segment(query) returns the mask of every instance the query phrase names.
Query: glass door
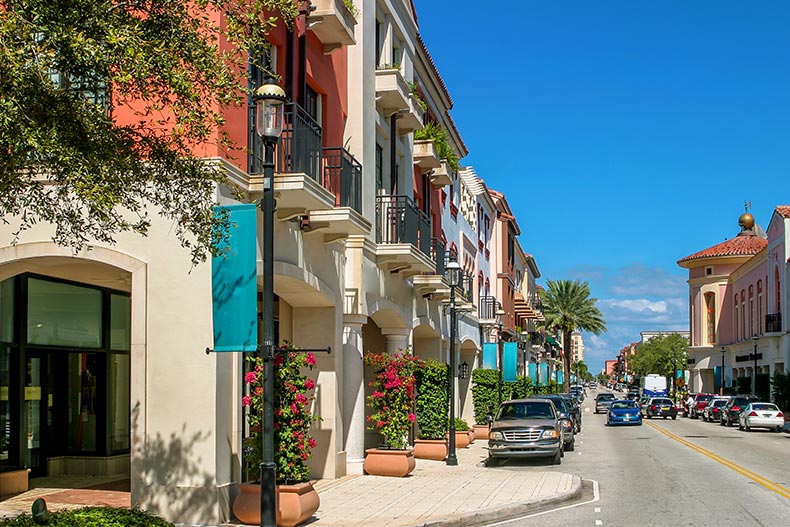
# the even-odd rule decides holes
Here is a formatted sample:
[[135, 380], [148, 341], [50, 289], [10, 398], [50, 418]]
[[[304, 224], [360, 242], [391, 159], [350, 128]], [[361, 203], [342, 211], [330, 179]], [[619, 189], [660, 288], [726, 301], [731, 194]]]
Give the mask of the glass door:
[[23, 416], [22, 428], [24, 432], [23, 440], [24, 450], [24, 465], [31, 469], [31, 477], [47, 475], [47, 439], [52, 436], [54, 421], [54, 414], [53, 397], [49, 390], [52, 377], [51, 367], [46, 355], [31, 353], [26, 356]]

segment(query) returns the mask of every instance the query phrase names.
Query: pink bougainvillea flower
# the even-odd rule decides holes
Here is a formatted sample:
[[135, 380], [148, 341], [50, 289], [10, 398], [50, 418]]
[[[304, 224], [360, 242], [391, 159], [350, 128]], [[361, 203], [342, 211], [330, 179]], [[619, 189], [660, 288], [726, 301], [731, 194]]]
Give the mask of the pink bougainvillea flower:
[[316, 365], [316, 361], [315, 356], [312, 352], [308, 352], [306, 356], [306, 357], [305, 361], [307, 365], [312, 366]]
[[307, 399], [305, 395], [300, 393], [295, 396], [295, 401], [298, 403], [303, 404], [307, 403]]
[[315, 388], [315, 384], [313, 380], [308, 378], [305, 382], [305, 387], [307, 390], [311, 390]]
[[416, 415], [413, 413], [409, 413], [407, 417], [410, 422], [414, 422], [416, 419]]
[[247, 407], [251, 406], [252, 404], [252, 398], [249, 396], [243, 396], [242, 399], [242, 406]]
[[310, 448], [315, 448], [317, 443], [316, 443], [315, 439], [311, 438], [308, 439], [308, 444]]
[[250, 371], [245, 374], [245, 383], [250, 384], [256, 382], [258, 379], [258, 375], [256, 371]]

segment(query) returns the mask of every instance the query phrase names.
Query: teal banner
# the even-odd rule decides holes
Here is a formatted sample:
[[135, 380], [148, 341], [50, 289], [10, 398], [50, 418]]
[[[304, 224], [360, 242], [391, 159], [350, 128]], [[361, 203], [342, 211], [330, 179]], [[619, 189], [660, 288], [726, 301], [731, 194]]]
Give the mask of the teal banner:
[[722, 387], [722, 374], [721, 367], [719, 366], [714, 366], [714, 385], [717, 390]]
[[563, 384], [564, 380], [564, 375], [563, 371], [559, 370], [556, 373], [556, 382], [559, 384]]
[[534, 363], [530, 363], [529, 365], [528, 363], [528, 376], [534, 385], [537, 385], [537, 373], [536, 366]]
[[483, 343], [483, 363], [482, 367], [486, 369], [497, 369], [497, 343]]
[[503, 342], [503, 382], [516, 382], [517, 378], [517, 364], [518, 344], [515, 342]]
[[544, 363], [543, 363], [539, 365], [540, 376], [539, 381], [540, 379], [540, 385], [543, 386], [547, 385], [548, 381], [548, 364]]
[[256, 257], [256, 215], [257, 207], [254, 203], [214, 208], [215, 210], [226, 209], [230, 215], [230, 227], [229, 238], [225, 246], [221, 247], [220, 256], [212, 257], [212, 283], [214, 352], [256, 352], [258, 343]]

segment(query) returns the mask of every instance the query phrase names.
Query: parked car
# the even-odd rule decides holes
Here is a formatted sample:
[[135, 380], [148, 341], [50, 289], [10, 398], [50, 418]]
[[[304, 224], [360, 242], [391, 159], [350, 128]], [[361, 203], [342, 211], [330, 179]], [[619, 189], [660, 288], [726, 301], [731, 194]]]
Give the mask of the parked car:
[[523, 399], [503, 402], [500, 406], [489, 431], [489, 457], [493, 459], [549, 457], [553, 464], [560, 464], [563, 453], [563, 433], [558, 411], [552, 401], [544, 399]]
[[739, 416], [743, 409], [746, 406], [753, 402], [758, 402], [759, 400], [756, 396], [750, 395], [738, 395], [731, 398], [721, 410], [720, 424], [723, 426], [732, 426], [739, 420]]
[[563, 431], [563, 447], [565, 451], [573, 451], [575, 448], [575, 440], [576, 426], [575, 417], [573, 417], [573, 404], [570, 400], [559, 394], [551, 395], [534, 395], [527, 398], [530, 399], [544, 399], [552, 401], [559, 413]]
[[702, 393], [698, 393], [693, 396], [693, 402], [688, 406], [687, 414], [690, 418], [695, 419], [699, 417], [703, 413], [705, 408], [711, 399], [715, 398], [715, 394]]
[[571, 405], [571, 417], [573, 420], [575, 428], [575, 433], [580, 433], [582, 428], [582, 413], [580, 404], [577, 398], [573, 394], [567, 393], [561, 393], [557, 395], [564, 397]]
[[721, 418], [721, 410], [727, 403], [731, 397], [727, 396], [718, 396], [720, 397], [715, 397], [708, 403], [703, 412], [702, 417], [705, 422], [719, 422]]
[[632, 400], [614, 400], [608, 408], [606, 425], [609, 426], [617, 424], [625, 424], [642, 425], [642, 417], [637, 402]]
[[608, 411], [608, 406], [616, 399], [615, 395], [611, 393], [606, 392], [597, 394], [595, 400], [595, 414]]
[[768, 428], [780, 433], [784, 426], [784, 415], [775, 404], [771, 403], [757, 402], [752, 402], [745, 407], [741, 412], [739, 416], [739, 429], [749, 431], [753, 428]]
[[589, 388], [592, 389], [597, 389], [597, 382], [593, 381], [592, 381], [590, 382], [589, 383]]
[[638, 400], [638, 399], [640, 395], [640, 390], [638, 386], [630, 386], [628, 389], [627, 393], [626, 398], [632, 400]]
[[662, 417], [665, 419], [671, 417], [673, 420], [677, 418], [678, 409], [671, 399], [664, 397], [654, 397], [649, 399], [643, 408], [643, 415], [648, 419], [655, 417]]
[[583, 402], [583, 401], [585, 397], [585, 391], [583, 387], [578, 385], [574, 385], [569, 387], [571, 393], [576, 395], [579, 402]]

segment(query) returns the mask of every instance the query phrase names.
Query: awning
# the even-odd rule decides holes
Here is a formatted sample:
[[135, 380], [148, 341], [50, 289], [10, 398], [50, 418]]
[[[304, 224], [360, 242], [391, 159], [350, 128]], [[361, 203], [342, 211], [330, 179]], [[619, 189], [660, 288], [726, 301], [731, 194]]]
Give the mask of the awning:
[[546, 342], [550, 343], [549, 344], [558, 348], [561, 348], [560, 344], [558, 342], [555, 338], [551, 336], [547, 336], [546, 338]]

